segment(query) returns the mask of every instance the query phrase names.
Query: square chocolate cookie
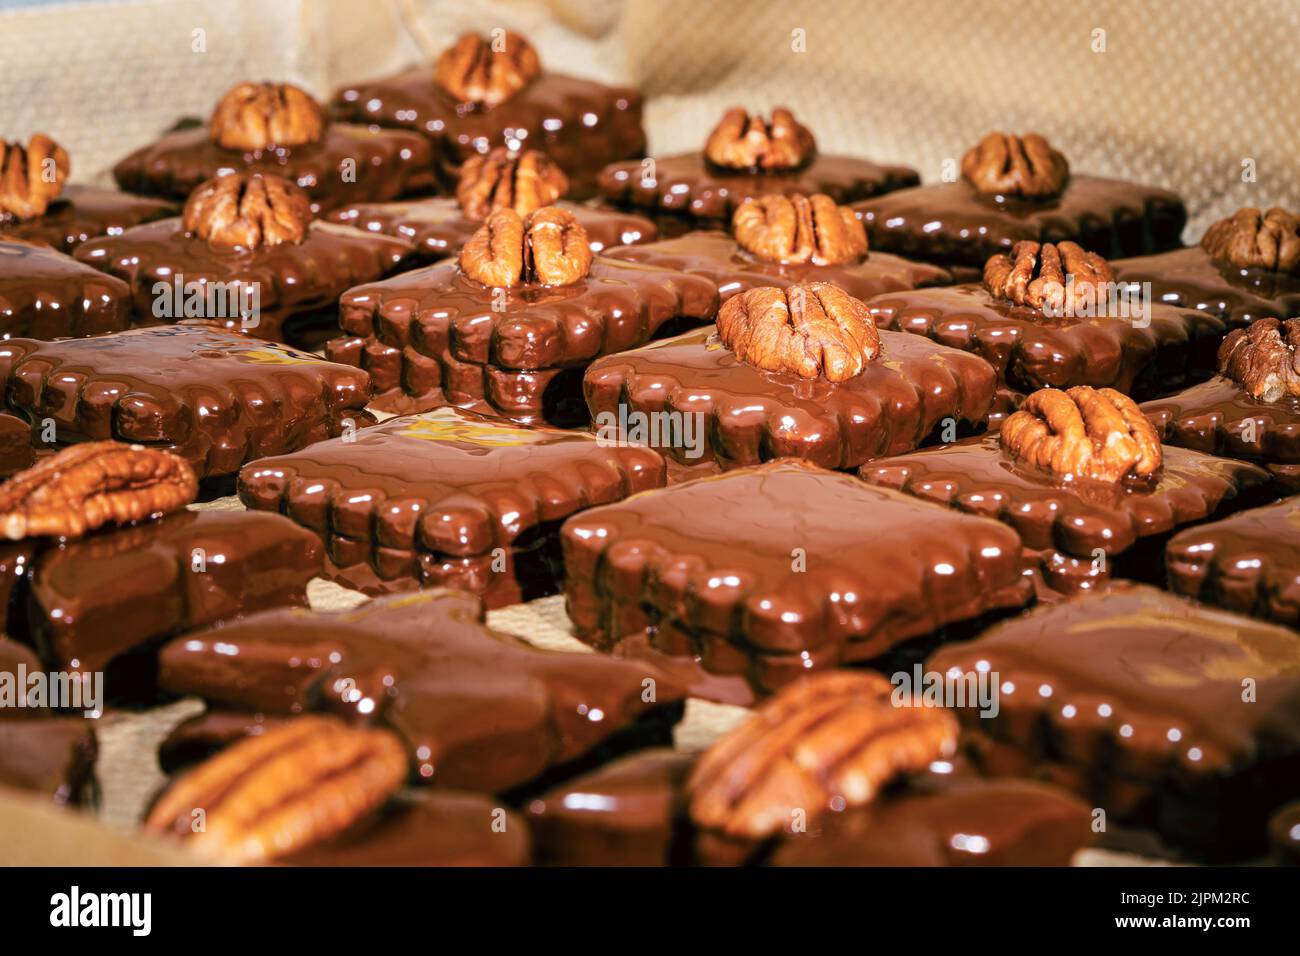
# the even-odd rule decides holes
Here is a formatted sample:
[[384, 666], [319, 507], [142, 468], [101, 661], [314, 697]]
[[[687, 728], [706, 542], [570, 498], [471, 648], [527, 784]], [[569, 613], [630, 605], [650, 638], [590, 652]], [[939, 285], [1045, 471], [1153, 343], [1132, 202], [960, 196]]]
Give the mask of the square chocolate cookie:
[[284, 456], [264, 458], [247, 466], [240, 474], [239, 497], [251, 508], [279, 511], [322, 536], [339, 580], [367, 591], [442, 585], [461, 587], [482, 595], [492, 608], [556, 592], [561, 578], [558, 533], [560, 521], [591, 506], [614, 502], [665, 483], [664, 462], [655, 450], [632, 447], [605, 447], [591, 434], [518, 425], [453, 408], [442, 408], [424, 414], [395, 418], [357, 433], [354, 439], [322, 442]]
[[1267, 814], [1290, 795], [1300, 774], [1300, 635], [1280, 627], [1210, 608], [1147, 586], [1113, 586], [1107, 593], [1076, 597], [1005, 622], [973, 642], [941, 649], [927, 661], [927, 669], [947, 675], [987, 672], [995, 675], [1000, 691], [997, 715], [984, 718], [971, 706], [959, 709], [966, 728], [993, 743], [981, 756], [988, 771], [1019, 776], [1044, 774], [1070, 784], [1111, 818], [1155, 828], [1168, 842], [1211, 857], [1245, 858], [1264, 847]]
[[32, 241], [0, 238], [0, 338], [7, 339], [20, 336], [47, 339], [93, 335], [125, 329], [131, 324], [131, 290], [123, 281], [78, 262], [69, 256]]
[[962, 515], [801, 462], [775, 462], [681, 484], [574, 516], [563, 527], [567, 608], [579, 639], [608, 651], [638, 634], [663, 653], [696, 657], [709, 672], [746, 676], [759, 690], [770, 691], [811, 670], [880, 657], [897, 644], [997, 609], [1022, 606], [1030, 597], [1029, 584], [1020, 574], [1020, 544], [1014, 532], [996, 522]]
[[55, 441], [61, 444], [110, 438], [165, 447], [189, 461], [200, 477], [235, 473], [246, 461], [293, 449], [343, 433], [350, 433], [374, 420], [364, 408], [370, 395], [367, 374], [285, 346], [256, 340], [204, 323], [185, 322], [178, 325], [129, 330], [90, 338], [45, 342], [16, 338], [0, 344], [0, 378], [9, 410], [36, 425], [53, 422]]

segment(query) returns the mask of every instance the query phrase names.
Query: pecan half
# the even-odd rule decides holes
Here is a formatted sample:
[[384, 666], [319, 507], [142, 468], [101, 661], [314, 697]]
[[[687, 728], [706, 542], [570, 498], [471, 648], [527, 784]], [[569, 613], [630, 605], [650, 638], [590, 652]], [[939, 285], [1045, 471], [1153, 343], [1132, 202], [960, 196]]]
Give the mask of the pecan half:
[[705, 157], [715, 165], [726, 168], [753, 170], [779, 170], [796, 168], [810, 160], [816, 151], [816, 141], [808, 129], [796, 121], [791, 111], [785, 108], [774, 108], [770, 123], [758, 115], [750, 116], [744, 109], [734, 108], [727, 111], [706, 140]]
[[508, 288], [524, 284], [563, 286], [576, 283], [588, 274], [593, 258], [586, 232], [571, 212], [548, 206], [536, 210], [525, 219], [512, 209], [500, 209], [490, 214], [486, 221], [464, 246], [460, 256], [460, 265], [466, 275], [487, 286]]
[[44, 134], [34, 134], [25, 148], [21, 143], [0, 140], [0, 219], [6, 215], [22, 220], [34, 218], [45, 213], [51, 201], [59, 195], [70, 170], [68, 152]]
[[465, 216], [470, 219], [485, 219], [493, 210], [507, 208], [523, 216], [552, 203], [566, 192], [569, 184], [567, 176], [545, 153], [536, 150], [514, 153], [504, 147], [497, 147], [485, 155], [480, 154], [467, 159], [461, 167], [456, 193], [457, 199]]
[[1043, 198], [1060, 194], [1069, 175], [1069, 165], [1064, 156], [1039, 134], [1027, 134], [1022, 137], [1001, 133], [990, 133], [964, 155], [961, 164], [962, 175], [981, 194]]
[[1255, 399], [1268, 403], [1274, 403], [1289, 395], [1300, 395], [1300, 322], [1300, 318], [1282, 320], [1269, 317], [1258, 319], [1247, 327], [1233, 330], [1221, 344], [1218, 354], [1219, 372], [1237, 382]]
[[958, 723], [948, 710], [922, 706], [894, 706], [892, 684], [883, 676], [869, 672], [832, 671], [791, 684], [761, 706], [754, 717], [720, 739], [698, 760], [687, 781], [689, 814], [696, 825], [742, 839], [764, 839], [791, 823], [793, 811], [802, 810], [809, 820], [826, 811], [870, 803], [879, 789], [899, 774], [919, 771], [956, 751]]
[[741, 360], [769, 371], [790, 373], [806, 379], [822, 378], [835, 383], [856, 376], [880, 354], [880, 337], [867, 306], [831, 283], [817, 282], [785, 288], [761, 287], [734, 296], [723, 305], [717, 317], [718, 338]]
[[183, 220], [186, 230], [220, 246], [255, 248], [289, 242], [298, 243], [304, 240], [313, 217], [310, 198], [301, 188], [283, 177], [258, 173], [239, 172], [216, 177], [201, 184], [192, 192], [184, 207]]
[[1097, 285], [1115, 282], [1115, 272], [1102, 256], [1085, 251], [1076, 243], [1067, 241], [1056, 244], [1021, 241], [1013, 246], [1011, 255], [996, 254], [987, 261], [984, 271], [984, 285], [994, 297], [1008, 300], [1016, 304], [1039, 309], [1046, 307], [1061, 312], [1068, 302], [1075, 308], [1098, 301], [1104, 293]]
[[1030, 395], [1019, 410], [1006, 418], [1000, 432], [1000, 441], [1016, 458], [1060, 476], [1115, 483], [1127, 478], [1152, 479], [1163, 466], [1162, 448], [1154, 426], [1131, 399], [1113, 389], [1078, 386], [1064, 391], [1045, 387]]
[[1258, 208], [1244, 208], [1212, 225], [1202, 238], [1201, 245], [1213, 260], [1221, 264], [1239, 268], [1254, 268], [1292, 274], [1300, 272], [1300, 217], [1276, 206], [1262, 214]]
[[234, 863], [253, 863], [284, 856], [339, 834], [382, 806], [408, 777], [407, 751], [399, 738], [388, 730], [351, 727], [336, 718], [303, 717], [231, 746], [176, 781], [159, 799], [144, 822], [145, 831], [182, 838], [193, 851], [208, 859]]
[[292, 84], [244, 83], [234, 87], [221, 98], [209, 121], [210, 138], [222, 148], [257, 151], [272, 146], [298, 146], [316, 142], [322, 138], [326, 124], [325, 111], [319, 102], [307, 92]]
[[837, 205], [829, 196], [817, 194], [810, 197], [770, 194], [759, 198], [746, 199], [735, 211], [732, 222], [734, 236], [741, 247], [766, 260], [781, 263], [808, 263], [826, 265], [857, 261], [867, 253], [867, 238], [864, 226], [851, 209]]
[[458, 102], [493, 107], [508, 100], [522, 89], [542, 71], [536, 51], [528, 41], [514, 33], [502, 31], [490, 39], [474, 34], [466, 34], [440, 55], [435, 68], [435, 82]]
[[19, 473], [0, 486], [0, 526], [9, 540], [40, 536], [78, 537], [109, 523], [126, 524], [184, 508], [197, 497], [197, 478], [188, 462], [164, 450], [109, 441], [75, 444]]

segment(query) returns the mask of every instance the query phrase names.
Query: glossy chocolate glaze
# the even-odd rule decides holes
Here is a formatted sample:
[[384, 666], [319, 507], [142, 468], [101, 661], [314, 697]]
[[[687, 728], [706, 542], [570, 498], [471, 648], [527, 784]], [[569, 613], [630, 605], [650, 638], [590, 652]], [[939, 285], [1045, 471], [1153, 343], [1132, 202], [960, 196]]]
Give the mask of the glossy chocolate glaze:
[[97, 745], [93, 721], [80, 716], [26, 720], [0, 720], [0, 785], [38, 793], [60, 805], [93, 803], [97, 796], [94, 774]]
[[782, 461], [689, 482], [576, 515], [563, 525], [567, 609], [578, 638], [606, 650], [628, 635], [645, 635], [661, 651], [697, 657], [710, 672], [745, 675], [759, 690], [773, 690], [813, 668], [876, 657], [900, 642], [994, 609], [1019, 606], [1029, 599], [1031, 586], [1021, 574], [1020, 544], [1013, 531], [998, 523], [957, 514], [799, 461]]
[[879, 328], [918, 333], [939, 343], [979, 354], [997, 369], [1000, 383], [1025, 393], [1043, 387], [1069, 388], [1078, 385], [1113, 388], [1139, 397], [1163, 394], [1214, 372], [1217, 348], [1227, 330], [1222, 319], [1203, 313], [1153, 303], [1143, 328], [1130, 318], [1046, 317], [1042, 311], [995, 298], [980, 285], [964, 285], [948, 288], [898, 292], [876, 298], [867, 303]]
[[164, 219], [83, 244], [77, 251], [78, 260], [126, 281], [133, 293], [136, 321], [141, 324], [178, 321], [154, 315], [156, 283], [172, 287], [178, 274], [187, 284], [204, 281], [258, 285], [261, 312], [257, 326], [242, 330], [240, 317], [217, 317], [229, 327], [263, 339], [280, 340], [287, 321], [334, 308], [341, 294], [352, 286], [375, 280], [397, 269], [413, 253], [409, 243], [393, 237], [366, 233], [332, 223], [312, 222], [303, 243], [288, 242], [254, 249], [216, 246], [184, 230], [180, 219]]
[[121, 279], [106, 275], [58, 251], [26, 242], [7, 241], [0, 235], [0, 339], [27, 336], [44, 339], [98, 334], [127, 328], [131, 321], [131, 290]]
[[[624, 729], [681, 701], [681, 692], [667, 676], [647, 666], [593, 655], [543, 651], [485, 627], [482, 603], [469, 593], [439, 589], [376, 599], [348, 612], [320, 613], [294, 609], [272, 611], [172, 641], [160, 655], [160, 684], [175, 693], [196, 693], [219, 705], [277, 714], [325, 711], [381, 723], [399, 733], [409, 746], [419, 782], [497, 792], [531, 781], [548, 769], [576, 760]], [[653, 689], [653, 701], [642, 699]]]
[[327, 344], [329, 359], [363, 368], [371, 373], [375, 394], [373, 406], [384, 411], [424, 411], [447, 403], [492, 411], [521, 422], [551, 421], [544, 391], [565, 368], [581, 368], [599, 356], [643, 345], [669, 320], [706, 321], [717, 311], [717, 287], [702, 277], [597, 257], [587, 277], [562, 288], [527, 285], [498, 292], [465, 276], [456, 262], [448, 261], [349, 290], [341, 299], [340, 322], [346, 335]]
[[179, 214], [179, 207], [174, 203], [86, 185], [67, 185], [51, 203], [43, 215], [24, 221], [6, 219], [0, 213], [0, 234], [44, 243], [69, 255], [81, 244], [93, 238], [108, 235], [118, 235], [131, 227]]
[[[396, 129], [372, 129], [340, 123], [328, 124], [320, 141], [299, 146], [251, 151], [223, 148], [212, 141], [206, 126], [167, 133], [161, 139], [130, 154], [113, 167], [113, 175], [120, 187], [131, 192], [183, 200], [203, 181], [235, 171], [254, 171], [285, 176], [309, 192], [316, 213], [354, 202], [385, 202], [402, 196], [428, 194], [437, 188], [433, 145], [420, 134]], [[353, 161], [353, 181], [346, 181], [343, 172], [345, 160]]]
[[1235, 382], [1225, 377], [1217, 376], [1176, 394], [1143, 403], [1141, 408], [1155, 426], [1163, 442], [1200, 451], [1256, 462], [1271, 472], [1282, 487], [1300, 491], [1300, 398], [1289, 396], [1274, 404], [1257, 401]]
[[[1115, 584], [1104, 594], [1073, 598], [1000, 624], [973, 642], [941, 649], [926, 666], [942, 672], [986, 667], [1000, 676], [1000, 711], [993, 719], [966, 708], [960, 714], [967, 725], [1022, 755], [1029, 766], [1043, 770], [1053, 764], [1065, 769], [1057, 778], [1070, 783], [1112, 816], [1153, 825], [1170, 843], [1185, 844], [1211, 855], [1247, 855], [1262, 843], [1265, 819], [1300, 773], [1300, 635], [1280, 627], [1199, 605], [1148, 586]], [[1249, 678], [1254, 695], [1244, 692]]]
[[465, 866], [515, 867], [528, 865], [532, 854], [526, 820], [500, 806], [501, 802], [480, 794], [437, 791], [416, 797], [391, 800], [378, 817], [325, 844], [318, 844], [281, 860], [287, 865], [343, 867], [394, 866], [398, 867]]
[[1061, 195], [1042, 200], [980, 195], [966, 181], [930, 185], [896, 192], [854, 205], [867, 229], [871, 248], [933, 261], [982, 267], [991, 255], [1009, 251], [1017, 241], [1057, 242], [1069, 239], [1108, 258], [1142, 255], [1177, 247], [1188, 214], [1179, 196], [1163, 189], [1090, 176], [1072, 175]]
[[1116, 260], [1112, 264], [1119, 279], [1125, 281], [1151, 282], [1153, 299], [1176, 307], [1193, 309], [1218, 316], [1234, 327], [1248, 324], [1260, 317], [1300, 317], [1300, 277], [1255, 269], [1243, 269], [1215, 264], [1201, 247], [1196, 246], [1143, 257]]
[[709, 327], [596, 361], [585, 373], [584, 389], [590, 411], [598, 426], [601, 413], [618, 417], [621, 406], [638, 413], [665, 412], [703, 415], [704, 439], [694, 450], [681, 443], [663, 450], [682, 465], [713, 459], [726, 470], [780, 457], [802, 458], [827, 468], [851, 468], [877, 456], [908, 451], [918, 446], [945, 418], [973, 425], [981, 424], [993, 399], [995, 376], [987, 361], [902, 333], [881, 332], [881, 355], [854, 378], [837, 383], [764, 370], [736, 358]]
[[293, 720], [292, 716], [279, 716], [209, 708], [203, 713], [187, 719], [173, 728], [158, 748], [159, 763], [164, 772], [170, 774], [202, 761], [228, 746], [246, 737], [260, 736]]
[[1270, 842], [1274, 857], [1280, 864], [1288, 866], [1300, 866], [1300, 800], [1284, 806], [1274, 814], [1269, 823]]
[[178, 325], [131, 330], [98, 337], [47, 342], [16, 338], [0, 345], [0, 381], [10, 410], [34, 422], [52, 419], [60, 443], [109, 439], [160, 445], [188, 459], [201, 477], [234, 473], [245, 461], [290, 450], [360, 428], [374, 420], [364, 408], [370, 394], [367, 374], [282, 345], [256, 340], [210, 325], [184, 322]]
[[31, 427], [25, 419], [10, 414], [0, 413], [0, 478], [6, 478], [31, 466], [35, 461], [36, 453], [32, 440]]
[[[306, 604], [306, 584], [321, 568], [321, 549], [315, 537], [281, 516], [247, 512], [183, 511], [139, 525], [97, 533], [83, 539], [44, 545], [36, 554], [24, 583], [27, 630], [46, 662], [69, 671], [100, 671], [121, 655], [149, 647], [177, 633], [273, 606]], [[123, 689], [106, 679], [106, 692], [116, 700]]]
[[970, 776], [931, 773], [915, 776], [862, 808], [824, 815], [811, 823], [806, 833], [784, 835], [769, 861], [775, 866], [873, 866], [941, 867], [956, 866], [1067, 866], [1075, 853], [1093, 842], [1091, 807], [1068, 792], [1046, 784], [1017, 780], [986, 780]]
[[1140, 539], [1165, 534], [1180, 526], [1253, 504], [1268, 483], [1268, 475], [1256, 466], [1165, 446], [1163, 471], [1154, 486], [1065, 480], [1017, 461], [999, 445], [998, 435], [987, 435], [867, 463], [858, 472], [863, 480], [967, 513], [1000, 520], [1013, 527], [1027, 548], [1055, 548], [1074, 557], [1092, 559], [1098, 550], [1111, 557], [1132, 548]]
[[782, 264], [762, 259], [739, 247], [727, 232], [715, 230], [692, 232], [678, 238], [610, 250], [609, 258], [646, 264], [704, 276], [717, 285], [720, 303], [739, 293], [753, 288], [770, 286], [783, 287], [796, 283], [831, 282], [856, 298], [865, 300], [881, 294], [937, 285], [945, 285], [952, 280], [947, 271], [932, 265], [913, 262], [883, 253], [872, 253], [853, 263], [834, 265]]
[[1293, 497], [1268, 506], [1244, 511], [1223, 520], [1184, 531], [1169, 541], [1165, 556], [1170, 590], [1229, 609], [1295, 627], [1300, 624], [1300, 498]]
[[603, 199], [616, 205], [674, 213], [690, 219], [726, 223], [743, 200], [769, 194], [826, 194], [841, 205], [916, 185], [920, 182], [917, 172], [909, 167], [884, 165], [856, 157], [818, 154], [802, 168], [784, 173], [759, 173], [715, 167], [699, 151], [654, 159], [654, 179], [645, 179], [647, 167], [640, 161], [613, 163], [602, 171], [597, 182]]
[[[422, 200], [387, 203], [352, 203], [333, 212], [326, 218], [334, 222], [405, 239], [415, 244], [417, 257], [423, 262], [428, 263], [458, 256], [462, 247], [483, 224], [481, 220], [465, 218], [456, 199], [432, 198]], [[561, 201], [552, 205], [572, 213], [587, 233], [591, 250], [597, 254], [614, 247], [654, 241], [658, 235], [655, 224], [647, 218], [616, 210], [599, 209], [587, 204]]]
[[419, 130], [434, 141], [445, 186], [452, 187], [460, 164], [470, 156], [503, 145], [515, 150], [530, 148], [545, 151], [569, 176], [571, 198], [584, 198], [594, 193], [596, 174], [609, 162], [644, 155], [646, 140], [641, 124], [642, 98], [633, 88], [607, 86], [560, 73], [544, 73], [502, 104], [488, 108], [457, 102], [434, 83], [433, 65], [416, 65], [392, 76], [338, 90], [330, 107], [337, 117], [358, 123]]
[[610, 503], [665, 483], [665, 465], [657, 451], [638, 447], [603, 447], [588, 433], [522, 426], [453, 408], [442, 408], [424, 414], [395, 418], [357, 433], [354, 440], [323, 441], [287, 455], [262, 459], [244, 467], [239, 480], [239, 496], [248, 507], [281, 512], [323, 537], [333, 563], [343, 568], [360, 563], [371, 568], [382, 582], [419, 586], [456, 586], [483, 594], [491, 608], [558, 591], [554, 568], [528, 560], [521, 550], [540, 548], [536, 532], [554, 540], [559, 521], [590, 506]]

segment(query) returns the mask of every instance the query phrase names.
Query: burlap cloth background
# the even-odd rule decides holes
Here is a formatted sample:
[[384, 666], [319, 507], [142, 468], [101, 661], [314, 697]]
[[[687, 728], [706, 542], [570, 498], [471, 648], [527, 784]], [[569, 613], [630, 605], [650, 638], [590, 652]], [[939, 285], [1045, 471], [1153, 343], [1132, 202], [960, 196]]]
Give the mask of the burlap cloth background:
[[[183, 115], [206, 116], [222, 91], [245, 78], [299, 81], [323, 98], [341, 83], [377, 76], [432, 55], [463, 30], [504, 26], [527, 34], [552, 69], [638, 85], [645, 93], [652, 154], [696, 149], [724, 107], [789, 105], [814, 130], [823, 149], [912, 164], [927, 181], [989, 129], [1043, 132], [1064, 150], [1076, 170], [1146, 181], [1179, 190], [1190, 208], [1189, 242], [1211, 222], [1241, 205], [1300, 207], [1300, 63], [1294, 40], [1300, 33], [1300, 2], [1286, 0], [1160, 0], [1075, 4], [1059, 0], [905, 0], [782, 2], [727, 0], [244, 0], [118, 0], [9, 8], [0, 0], [0, 136], [15, 138], [44, 130], [70, 149], [74, 179], [103, 181], [111, 164]], [[161, 779], [155, 757], [157, 743], [176, 722], [202, 706], [192, 700], [145, 714], [109, 716], [101, 726], [102, 821], [129, 829]], [[571, 637], [560, 597], [494, 612], [490, 623], [542, 646], [589, 653]], [[745, 713], [692, 700], [677, 746], [699, 750]], [[334, 609], [364, 598], [320, 580], [311, 588], [314, 606]], [[1256, 182], [1242, 181], [1243, 161], [1253, 160]], [[1115, 860], [1093, 852], [1080, 862]], [[239, 507], [229, 499], [202, 507]]]

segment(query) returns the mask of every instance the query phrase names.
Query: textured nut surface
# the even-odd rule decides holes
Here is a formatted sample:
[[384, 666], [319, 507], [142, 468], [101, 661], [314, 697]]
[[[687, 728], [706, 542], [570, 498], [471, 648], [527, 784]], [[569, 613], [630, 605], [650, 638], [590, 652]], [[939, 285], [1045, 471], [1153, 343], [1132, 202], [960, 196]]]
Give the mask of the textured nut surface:
[[1162, 449], [1154, 427], [1132, 399], [1113, 389], [1078, 386], [1065, 391], [1046, 387], [1030, 395], [1019, 410], [1003, 421], [999, 442], [1017, 458], [1056, 475], [1116, 483], [1126, 478], [1153, 478], [1163, 464]]
[[209, 180], [197, 187], [186, 202], [183, 215], [184, 228], [218, 246], [255, 248], [288, 242], [299, 243], [304, 239], [313, 216], [309, 197], [301, 188], [282, 177], [257, 173], [232, 173]]
[[808, 197], [800, 195], [788, 196], [772, 194], [759, 198], [747, 199], [735, 210], [732, 222], [735, 239], [741, 247], [765, 260], [782, 263], [809, 263], [825, 265], [857, 261], [867, 253], [867, 238], [864, 226], [850, 208], [836, 205], [829, 196], [818, 194]]
[[334, 718], [303, 717], [227, 748], [175, 782], [154, 805], [144, 824], [145, 831], [182, 838], [194, 852], [208, 859], [234, 863], [253, 863], [284, 856], [335, 836], [379, 808], [403, 784], [409, 770], [404, 746], [397, 736], [383, 729], [353, 728]]
[[568, 190], [568, 176], [544, 153], [535, 149], [516, 154], [504, 147], [497, 147], [485, 155], [476, 155], [465, 161], [460, 171], [456, 195], [464, 215], [471, 219], [485, 219], [495, 209], [511, 209], [521, 216], [526, 216], [543, 206], [550, 205]]
[[209, 130], [211, 139], [222, 148], [257, 151], [272, 146], [299, 146], [319, 141], [323, 135], [326, 122], [324, 109], [309, 93], [292, 84], [242, 83], [233, 88], [224, 95], [211, 116]]
[[187, 461], [166, 451], [110, 441], [76, 444], [11, 477], [0, 488], [0, 526], [9, 540], [40, 536], [78, 537], [109, 523], [124, 524], [178, 510], [193, 502], [197, 493], [197, 478]]
[[528, 41], [513, 33], [503, 31], [489, 39], [476, 34], [466, 34], [440, 55], [435, 68], [435, 82], [457, 101], [491, 107], [510, 99], [541, 72], [538, 54]]
[[721, 342], [745, 362], [769, 371], [790, 373], [806, 379], [821, 378], [838, 383], [859, 374], [880, 352], [880, 337], [867, 306], [831, 283], [818, 282], [784, 288], [765, 287], [752, 289], [729, 299], [718, 312], [717, 327]]
[[715, 165], [727, 168], [758, 170], [779, 170], [796, 168], [811, 159], [816, 149], [815, 139], [809, 130], [796, 121], [790, 110], [779, 107], [773, 110], [770, 122], [759, 115], [750, 116], [743, 108], [734, 108], [727, 111], [707, 139], [705, 149], [706, 158]]
[[1212, 225], [1202, 238], [1201, 245], [1213, 260], [1221, 264], [1241, 268], [1254, 268], [1294, 274], [1300, 271], [1300, 217], [1275, 206], [1263, 213], [1257, 208], [1244, 208]]
[[893, 705], [893, 685], [883, 676], [869, 672], [833, 671], [795, 682], [767, 701], [752, 718], [722, 738], [698, 760], [687, 782], [689, 814], [696, 825], [742, 839], [763, 839], [790, 825], [795, 811], [803, 811], [809, 820], [835, 806], [840, 809], [870, 803], [879, 789], [899, 774], [924, 770], [932, 762], [954, 753], [959, 730], [954, 716], [943, 708]]
[[1253, 398], [1271, 404], [1289, 395], [1300, 395], [1300, 355], [1296, 352], [1300, 344], [1300, 319], [1281, 320], [1271, 317], [1258, 319], [1246, 328], [1233, 330], [1221, 344], [1218, 355], [1220, 373], [1242, 385]]
[[[1105, 297], [1097, 285], [1115, 282], [1115, 272], [1101, 255], [1084, 251], [1077, 243], [1066, 241], [1058, 244], [1023, 241], [1013, 245], [1011, 256], [999, 253], [989, 258], [984, 270], [984, 285], [994, 297], [1008, 300], [1016, 304], [1040, 309], [1046, 307], [1060, 312], [1068, 304], [1078, 307]], [[1073, 279], [1067, 287], [1067, 276]]]
[[588, 274], [593, 258], [586, 232], [571, 212], [549, 206], [536, 210], [525, 219], [512, 209], [500, 209], [490, 214], [484, 224], [463, 247], [460, 257], [461, 268], [467, 276], [487, 286], [508, 288], [524, 284], [562, 286], [576, 283]]
[[1064, 156], [1041, 135], [1032, 133], [1020, 136], [995, 132], [987, 135], [963, 156], [961, 170], [964, 178], [979, 192], [984, 194], [1042, 198], [1056, 195], [1063, 189], [1069, 173], [1069, 166]]
[[45, 213], [51, 201], [59, 195], [70, 170], [70, 160], [65, 150], [44, 134], [34, 134], [25, 147], [20, 143], [0, 140], [0, 219], [7, 215], [22, 220], [33, 218]]

